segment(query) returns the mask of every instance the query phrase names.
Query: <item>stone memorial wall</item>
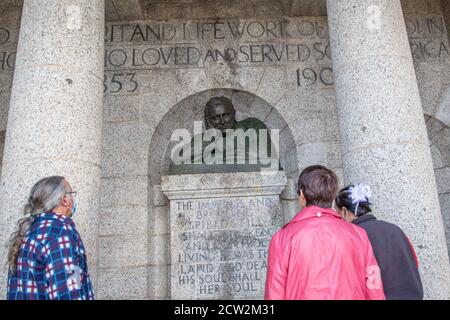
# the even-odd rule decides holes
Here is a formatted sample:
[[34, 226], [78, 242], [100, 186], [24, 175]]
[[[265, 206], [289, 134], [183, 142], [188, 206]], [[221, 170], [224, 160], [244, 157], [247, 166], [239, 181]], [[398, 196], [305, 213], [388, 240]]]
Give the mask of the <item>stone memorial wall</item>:
[[[244, 297], [260, 297], [263, 280], [263, 254], [255, 244], [267, 244], [270, 234], [281, 224], [289, 220], [298, 208], [294, 185], [297, 172], [310, 164], [323, 164], [335, 170], [339, 176], [343, 175], [327, 17], [306, 17], [246, 18], [188, 19], [179, 14], [177, 19], [108, 22], [105, 29], [105, 58], [102, 168], [102, 191], [100, 199], [98, 269], [98, 298], [191, 298]], [[203, 105], [211, 96], [224, 95], [232, 99], [241, 116], [261, 119], [272, 129], [279, 129], [283, 164], [287, 169], [287, 190], [280, 196], [254, 195], [253, 199], [237, 198], [231, 203], [227, 197], [217, 200], [217, 207], [207, 205], [211, 200], [196, 199], [189, 202], [185, 199], [168, 200], [162, 190], [161, 179], [167, 173], [171, 131], [182, 128], [192, 130], [193, 122], [202, 119]], [[443, 15], [435, 10], [415, 10], [413, 5], [404, 11], [424, 112], [426, 116], [444, 219], [450, 231], [450, 150], [449, 129], [450, 47]], [[0, 169], [19, 32], [21, 7], [1, 8], [0, 15]], [[246, 229], [245, 224], [220, 228], [217, 234], [208, 231], [210, 225], [225, 213], [242, 212], [236, 205], [246, 208], [263, 203], [262, 210], [250, 211], [243, 221], [262, 218], [258, 227]], [[209, 246], [215, 247], [218, 261], [208, 261]], [[231, 254], [235, 258], [238, 251], [244, 259], [220, 262]], [[186, 222], [178, 216], [189, 213], [197, 217]], [[231, 239], [228, 247], [221, 241], [215, 241], [215, 236]], [[278, 221], [274, 226], [269, 218], [276, 213]], [[228, 272], [231, 262], [238, 273]], [[193, 235], [213, 241], [193, 240]], [[224, 279], [233, 280], [231, 285], [223, 285]], [[235, 230], [242, 234], [235, 238]]]

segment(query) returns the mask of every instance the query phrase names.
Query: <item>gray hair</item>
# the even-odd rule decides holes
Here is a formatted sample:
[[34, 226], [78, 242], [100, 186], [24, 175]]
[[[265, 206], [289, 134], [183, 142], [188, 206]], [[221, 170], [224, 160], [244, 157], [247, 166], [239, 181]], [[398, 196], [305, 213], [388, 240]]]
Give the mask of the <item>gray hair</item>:
[[32, 189], [23, 210], [24, 217], [18, 221], [18, 227], [11, 237], [9, 245], [8, 259], [8, 263], [11, 269], [15, 269], [17, 265], [17, 260], [20, 247], [25, 236], [32, 224], [34, 216], [38, 215], [38, 214], [51, 211], [59, 205], [61, 200], [66, 193], [71, 191], [66, 189], [65, 178], [60, 176], [54, 176], [52, 177], [45, 178], [37, 182]]

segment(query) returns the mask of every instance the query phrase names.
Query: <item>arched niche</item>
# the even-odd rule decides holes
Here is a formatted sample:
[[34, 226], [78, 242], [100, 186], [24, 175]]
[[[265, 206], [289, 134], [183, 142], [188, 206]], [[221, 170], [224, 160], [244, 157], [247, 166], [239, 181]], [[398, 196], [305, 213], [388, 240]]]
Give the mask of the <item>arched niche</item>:
[[224, 96], [230, 98], [237, 111], [237, 117], [239, 121], [249, 117], [253, 117], [257, 118], [265, 123], [269, 129], [276, 129], [280, 130], [280, 160], [283, 170], [287, 172], [289, 176], [294, 176], [298, 173], [295, 144], [294, 138], [287, 123], [276, 109], [263, 99], [251, 93], [244, 91], [232, 89], [211, 89], [190, 96], [184, 99], [171, 108], [162, 119], [156, 129], [150, 145], [149, 166], [149, 171], [150, 185], [156, 185], [160, 183], [161, 176], [167, 174], [170, 164], [170, 152], [177, 142], [170, 142], [171, 135], [175, 129], [188, 129], [193, 135], [193, 129], [194, 121], [203, 121], [204, 106], [209, 99], [216, 96]]
[[[177, 142], [169, 142], [173, 131], [177, 129], [186, 129], [193, 133], [194, 121], [203, 121], [204, 106], [209, 99], [216, 96], [224, 96], [231, 99], [237, 112], [237, 121], [250, 117], [254, 117], [264, 122], [269, 129], [280, 129], [280, 147], [279, 151], [281, 166], [290, 178], [296, 178], [298, 174], [298, 167], [297, 150], [294, 138], [290, 128], [285, 120], [271, 104], [254, 94], [245, 91], [233, 89], [210, 89], [192, 95], [175, 104], [162, 118], [156, 128], [151, 140], [149, 158], [149, 282], [148, 294], [150, 299], [170, 299], [170, 227], [168, 202], [161, 190], [161, 177], [169, 173], [171, 151]], [[292, 196], [292, 188], [288, 186], [291, 196], [283, 196], [281, 201], [283, 213], [287, 221], [297, 209], [297, 203], [296, 196]]]

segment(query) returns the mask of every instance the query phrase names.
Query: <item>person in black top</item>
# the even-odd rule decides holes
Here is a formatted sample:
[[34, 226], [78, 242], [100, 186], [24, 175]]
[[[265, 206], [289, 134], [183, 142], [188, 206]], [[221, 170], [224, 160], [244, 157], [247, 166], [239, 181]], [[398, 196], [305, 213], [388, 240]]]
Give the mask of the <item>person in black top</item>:
[[370, 214], [371, 210], [371, 204], [369, 200], [371, 196], [370, 188], [362, 183], [355, 185], [351, 185], [339, 191], [335, 200], [337, 212], [347, 221], [357, 225], [366, 231], [371, 242], [375, 256], [380, 267], [381, 273], [386, 299], [391, 300], [423, 300], [423, 289], [418, 267], [418, 262], [416, 254], [410, 241], [403, 231], [396, 225], [383, 221], [378, 220], [374, 215]]

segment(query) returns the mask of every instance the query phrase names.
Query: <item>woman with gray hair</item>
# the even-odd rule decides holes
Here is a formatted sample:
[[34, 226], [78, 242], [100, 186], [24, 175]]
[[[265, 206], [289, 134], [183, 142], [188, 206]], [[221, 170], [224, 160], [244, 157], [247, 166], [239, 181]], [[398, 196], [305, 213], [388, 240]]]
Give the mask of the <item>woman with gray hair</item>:
[[17, 230], [12, 234], [8, 256], [9, 271], [8, 280], [8, 300], [90, 300], [94, 299], [91, 281], [89, 276], [84, 246], [72, 220], [72, 216], [76, 213], [76, 193], [64, 177], [55, 176], [42, 179], [34, 185], [24, 209], [24, 218], [19, 220]]

